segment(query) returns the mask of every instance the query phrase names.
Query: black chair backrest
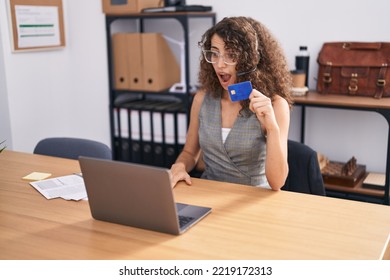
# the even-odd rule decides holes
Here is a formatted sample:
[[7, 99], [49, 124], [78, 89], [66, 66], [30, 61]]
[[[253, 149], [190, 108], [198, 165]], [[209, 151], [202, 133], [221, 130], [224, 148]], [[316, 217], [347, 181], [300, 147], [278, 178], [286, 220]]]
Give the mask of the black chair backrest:
[[282, 189], [284, 190], [305, 193], [320, 195], [325, 195], [325, 189], [322, 176], [319, 165], [316, 151], [315, 151], [306, 145], [292, 140], [288, 140], [288, 155], [289, 173], [285, 184]]
[[86, 156], [105, 159], [112, 159], [112, 152], [110, 148], [106, 145], [102, 143], [93, 140], [76, 138], [58, 137], [48, 138], [39, 141], [34, 150], [33, 153], [36, 154], [46, 155], [59, 157], [73, 159], [78, 159], [79, 156]]

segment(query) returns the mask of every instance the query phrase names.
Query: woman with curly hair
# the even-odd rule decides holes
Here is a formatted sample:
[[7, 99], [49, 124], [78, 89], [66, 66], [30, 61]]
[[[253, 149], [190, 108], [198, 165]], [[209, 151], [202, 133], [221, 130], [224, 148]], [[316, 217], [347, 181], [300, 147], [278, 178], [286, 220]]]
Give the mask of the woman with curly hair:
[[[191, 181], [189, 173], [196, 165], [201, 155], [205, 167], [201, 178], [220, 181], [272, 188], [278, 191], [284, 184], [288, 174], [287, 151], [287, 144], [290, 116], [290, 110], [292, 102], [290, 97], [291, 81], [288, 67], [282, 50], [279, 44], [266, 27], [254, 19], [246, 17], [230, 17], [225, 18], [205, 32], [198, 45], [202, 48], [202, 55], [200, 63], [199, 80], [201, 85], [200, 91], [196, 93], [192, 105], [187, 139], [183, 150], [171, 168], [172, 186], [183, 180], [190, 185]], [[248, 99], [237, 102], [231, 102], [228, 91], [228, 86], [244, 81], [251, 81], [253, 89]]]

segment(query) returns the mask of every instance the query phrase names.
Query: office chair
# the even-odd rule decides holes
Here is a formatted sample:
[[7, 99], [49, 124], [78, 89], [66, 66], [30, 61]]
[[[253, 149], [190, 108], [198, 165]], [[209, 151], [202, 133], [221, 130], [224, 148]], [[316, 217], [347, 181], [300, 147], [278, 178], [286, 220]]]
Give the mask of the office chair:
[[304, 193], [319, 195], [326, 195], [322, 176], [319, 165], [317, 156], [317, 152], [312, 149], [306, 145], [292, 140], [288, 140], [288, 156], [289, 172], [285, 184], [282, 188], [282, 190]]
[[55, 138], [47, 138], [40, 141], [38, 143], [34, 149], [33, 153], [36, 154], [46, 155], [59, 157], [73, 159], [78, 159], [79, 156], [86, 156], [104, 159], [112, 159], [112, 152], [110, 148], [106, 145], [102, 143], [92, 140], [76, 138], [58, 137], [59, 138], [53, 137]]
[[201, 150], [198, 161], [193, 169], [189, 173], [190, 177], [201, 178], [202, 175], [205, 169], [205, 164], [203, 160], [203, 151]]

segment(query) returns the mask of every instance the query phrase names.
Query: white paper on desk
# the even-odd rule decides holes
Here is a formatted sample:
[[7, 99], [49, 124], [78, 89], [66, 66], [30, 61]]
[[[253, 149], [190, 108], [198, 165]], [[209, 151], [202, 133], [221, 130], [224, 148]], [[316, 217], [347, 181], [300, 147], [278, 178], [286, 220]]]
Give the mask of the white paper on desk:
[[66, 200], [79, 200], [87, 198], [87, 195], [83, 179], [80, 175], [68, 175], [66, 176], [58, 177], [44, 180], [32, 182], [29, 183], [46, 198], [51, 199], [60, 197]]

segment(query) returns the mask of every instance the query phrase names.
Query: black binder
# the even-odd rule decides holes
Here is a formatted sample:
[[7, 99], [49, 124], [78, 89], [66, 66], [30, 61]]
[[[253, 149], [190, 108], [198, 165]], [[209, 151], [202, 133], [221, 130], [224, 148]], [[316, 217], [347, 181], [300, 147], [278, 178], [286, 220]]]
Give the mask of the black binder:
[[[179, 143], [179, 113], [185, 113], [184, 104], [178, 101], [144, 100], [136, 100], [119, 105], [116, 111], [116, 120], [118, 127], [115, 139], [115, 155], [117, 159], [132, 162], [169, 168], [174, 162], [183, 147], [183, 143]], [[123, 110], [126, 110], [126, 120], [124, 120]]]
[[169, 124], [165, 123], [164, 126], [174, 125], [173, 126], [173, 143], [170, 143], [166, 141], [168, 135], [164, 135], [165, 143], [164, 141], [165, 147], [164, 145], [165, 157], [165, 163], [167, 167], [169, 167], [174, 163], [182, 148], [179, 144], [178, 137], [178, 114], [179, 112], [183, 112], [185, 106], [181, 103], [177, 104], [174, 104], [166, 109], [163, 114], [173, 114], [173, 123]]
[[[172, 161], [169, 156], [173, 156], [176, 160], [177, 155], [176, 150], [171, 146], [175, 145], [175, 141], [173, 144], [169, 145], [166, 140], [167, 138], [166, 131], [167, 133], [167, 126], [170, 126], [165, 121], [165, 117], [167, 113], [174, 114], [175, 109], [182, 106], [182, 103], [176, 102], [171, 102], [165, 103], [159, 105], [155, 107], [154, 114], [160, 114], [160, 123], [154, 123], [154, 133], [158, 129], [159, 132], [161, 132], [161, 137], [157, 142], [157, 139], [154, 139], [154, 159], [156, 165], [168, 168], [172, 165]], [[173, 135], [173, 139], [176, 139], [175, 135]], [[173, 133], [175, 131], [173, 127]], [[170, 125], [174, 125], [173, 123]]]
[[[128, 140], [131, 148], [131, 161], [137, 163], [147, 164], [151, 164], [153, 161], [151, 142], [150, 140], [145, 140], [144, 134], [144, 130], [146, 130], [142, 117], [142, 112], [145, 111], [149, 114], [150, 109], [152, 105], [159, 101], [141, 100], [143, 101], [130, 102], [125, 105], [129, 110], [129, 122], [128, 120], [129, 126], [130, 136]], [[138, 118], [139, 137], [133, 137], [133, 133], [135, 129], [132, 125], [131, 115], [131, 111], [136, 111]], [[151, 125], [150, 123], [145, 125]]]

